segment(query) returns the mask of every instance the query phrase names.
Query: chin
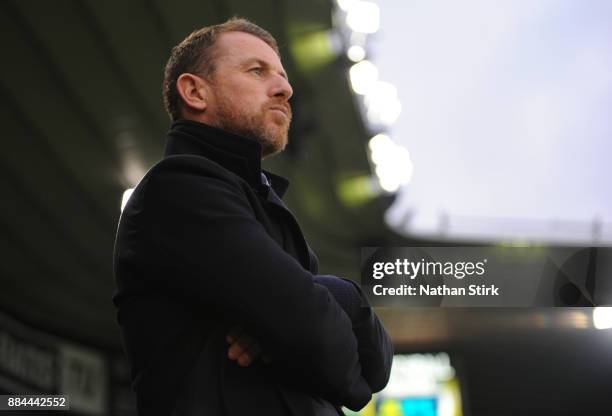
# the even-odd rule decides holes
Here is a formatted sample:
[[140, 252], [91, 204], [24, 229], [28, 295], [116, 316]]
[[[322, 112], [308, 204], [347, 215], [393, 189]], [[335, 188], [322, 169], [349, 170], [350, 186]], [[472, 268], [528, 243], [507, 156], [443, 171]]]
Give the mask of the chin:
[[280, 126], [276, 124], [272, 125], [269, 125], [265, 132], [261, 132], [265, 134], [260, 135], [260, 143], [266, 155], [270, 155], [278, 153], [284, 150], [288, 142], [288, 126], [284, 125]]
[[271, 139], [269, 138], [264, 141], [265, 142], [260, 142], [262, 146], [262, 158], [264, 158], [278, 154], [284, 150], [288, 142], [286, 136], [284, 137]]

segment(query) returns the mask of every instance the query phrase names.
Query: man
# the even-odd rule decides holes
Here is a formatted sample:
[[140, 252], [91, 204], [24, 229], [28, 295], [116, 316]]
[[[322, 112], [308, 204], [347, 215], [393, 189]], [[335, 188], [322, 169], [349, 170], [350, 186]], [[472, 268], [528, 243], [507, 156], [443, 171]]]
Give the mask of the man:
[[388, 382], [393, 348], [384, 329], [355, 283], [335, 277], [317, 275], [317, 260], [304, 239], [295, 218], [280, 199], [289, 184], [283, 178], [261, 170], [260, 160], [284, 149], [292, 114], [289, 99], [293, 92], [282, 65], [275, 40], [269, 33], [245, 19], [231, 19], [225, 23], [197, 30], [174, 48], [165, 70], [164, 100], [173, 123], [168, 135], [165, 158], [151, 169], [137, 186], [123, 212], [118, 228], [114, 257], [118, 289], [114, 298], [137, 397], [139, 414], [190, 415], [337, 415], [341, 406], [359, 410]]

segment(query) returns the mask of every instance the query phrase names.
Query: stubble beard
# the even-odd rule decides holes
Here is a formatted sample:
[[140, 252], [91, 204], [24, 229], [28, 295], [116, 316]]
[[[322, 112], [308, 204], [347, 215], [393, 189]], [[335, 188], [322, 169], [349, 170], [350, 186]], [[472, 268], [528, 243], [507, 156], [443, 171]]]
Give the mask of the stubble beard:
[[[245, 137], [253, 139], [260, 143], [262, 150], [262, 158], [276, 154], [283, 151], [288, 141], [288, 132], [292, 116], [290, 107], [288, 103], [286, 105], [288, 112], [286, 117], [275, 112], [270, 113], [270, 109], [264, 106], [254, 111], [250, 111], [237, 107], [234, 102], [222, 95], [217, 95], [216, 100], [217, 108], [216, 127], [229, 132]], [[271, 119], [266, 122], [266, 116]]]

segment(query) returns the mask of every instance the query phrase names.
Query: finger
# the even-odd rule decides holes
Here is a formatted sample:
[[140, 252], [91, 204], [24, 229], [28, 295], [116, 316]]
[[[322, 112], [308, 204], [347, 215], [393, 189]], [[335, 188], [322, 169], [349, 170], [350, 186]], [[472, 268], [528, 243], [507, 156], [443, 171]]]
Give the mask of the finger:
[[232, 328], [226, 336], [226, 341], [231, 345], [228, 349], [228, 357], [232, 360], [239, 360], [242, 355], [247, 354], [241, 361], [243, 364], [248, 365], [260, 354], [258, 345], [254, 350], [246, 354], [253, 346], [257, 344], [256, 340], [245, 332], [242, 327], [238, 326]]
[[238, 359], [239, 357], [250, 349], [252, 345], [256, 344], [256, 341], [251, 337], [245, 334], [240, 338], [236, 339], [230, 346], [228, 350], [228, 357], [233, 360]]
[[246, 352], [247, 348], [242, 345], [238, 342], [233, 342], [228, 349], [228, 356], [231, 360], [235, 360], [239, 358], [242, 354]]
[[247, 351], [240, 355], [237, 361], [239, 365], [245, 367], [249, 365], [254, 361], [261, 356], [261, 349], [258, 343], [254, 342]]
[[240, 366], [245, 367], [249, 366], [252, 362], [253, 361], [253, 357], [251, 356], [250, 355], [248, 351], [244, 353], [237, 359], [237, 362]]

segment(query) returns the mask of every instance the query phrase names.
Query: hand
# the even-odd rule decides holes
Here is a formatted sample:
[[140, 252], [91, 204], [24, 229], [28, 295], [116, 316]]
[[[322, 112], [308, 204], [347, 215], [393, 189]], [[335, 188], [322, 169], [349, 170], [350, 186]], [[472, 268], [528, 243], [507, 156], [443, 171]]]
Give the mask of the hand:
[[248, 366], [257, 359], [262, 356], [261, 348], [256, 340], [244, 332], [241, 327], [234, 327], [226, 337], [226, 340], [230, 345], [228, 349], [228, 358], [231, 360], [235, 360], [240, 366], [244, 367]]

